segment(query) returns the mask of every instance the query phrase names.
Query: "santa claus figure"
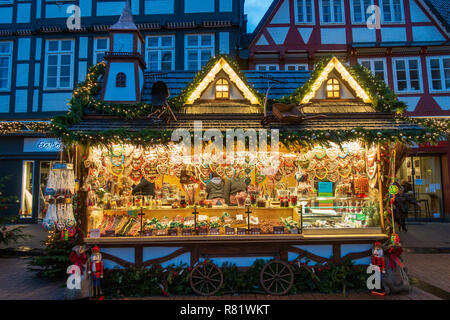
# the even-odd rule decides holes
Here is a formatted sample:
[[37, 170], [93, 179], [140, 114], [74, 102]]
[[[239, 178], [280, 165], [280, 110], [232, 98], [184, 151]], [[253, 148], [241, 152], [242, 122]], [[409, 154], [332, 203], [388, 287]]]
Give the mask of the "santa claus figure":
[[[374, 247], [372, 250], [371, 265], [377, 266], [379, 268], [380, 272], [380, 277], [382, 277], [382, 273], [385, 273], [385, 264], [384, 251], [380, 242], [376, 242], [374, 243]], [[384, 290], [381, 285], [381, 288], [371, 291], [372, 294], [385, 296], [384, 295], [386, 294], [385, 290]], [[380, 279], [380, 283], [382, 283], [382, 279]]]
[[92, 254], [90, 258], [89, 275], [90, 273], [92, 277], [93, 293], [93, 297], [95, 298], [99, 297], [101, 293], [100, 286], [100, 279], [103, 278], [103, 267], [102, 256], [100, 252], [100, 248], [98, 246], [94, 246], [92, 249]]

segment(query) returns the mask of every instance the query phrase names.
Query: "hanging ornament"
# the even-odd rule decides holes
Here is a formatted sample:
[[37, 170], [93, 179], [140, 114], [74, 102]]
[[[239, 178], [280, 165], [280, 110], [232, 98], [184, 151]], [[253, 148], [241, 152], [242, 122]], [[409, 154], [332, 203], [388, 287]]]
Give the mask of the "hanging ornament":
[[117, 145], [112, 145], [110, 149], [110, 151], [112, 156], [122, 156], [124, 151], [124, 147], [123, 144], [119, 144]]
[[[111, 174], [112, 173], [114, 176], [118, 176], [122, 175], [123, 171], [124, 171], [124, 167], [123, 165], [119, 166], [114, 166], [116, 165], [110, 167]], [[106, 181], [105, 182], [106, 184]]]
[[338, 172], [334, 171], [336, 172], [328, 172], [327, 178], [328, 180], [329, 181], [334, 183], [335, 182], [339, 179], [339, 175]]
[[351, 167], [349, 166], [345, 166], [347, 167], [339, 167], [337, 171], [340, 176], [344, 178], [346, 178], [350, 175], [351, 171]]
[[158, 172], [155, 166], [148, 164], [143, 167], [142, 172], [146, 180], [147, 180], [150, 182], [154, 182], [158, 177]]
[[234, 177], [235, 173], [235, 169], [231, 167], [226, 167], [224, 171], [226, 176], [226, 177], [230, 179]]
[[321, 159], [325, 157], [326, 155], [326, 149], [322, 148], [315, 148], [314, 150], [314, 154], [317, 159]]
[[339, 158], [345, 159], [348, 155], [349, 153], [349, 149], [348, 147], [344, 147], [343, 150], [341, 150], [338, 154]]
[[118, 167], [123, 165], [125, 159], [124, 155], [117, 156], [115, 155], [111, 155], [110, 160], [111, 160], [111, 164], [115, 165], [113, 166], [118, 166]]
[[138, 158], [133, 157], [131, 160], [130, 166], [134, 169], [137, 170], [141, 168], [144, 162], [143, 158], [142, 157], [138, 157]]
[[261, 184], [266, 178], [266, 176], [262, 174], [258, 171], [256, 171], [255, 175], [255, 179], [256, 183]]
[[156, 169], [160, 176], [161, 175], [167, 175], [169, 172], [169, 166], [166, 164], [160, 164], [156, 166]]
[[322, 180], [326, 178], [328, 174], [328, 171], [326, 167], [321, 168], [317, 169], [315, 171], [315, 176], [317, 179]]
[[217, 167], [216, 165], [215, 171], [217, 174], [218, 175], [223, 178], [227, 175], [225, 173], [225, 169], [222, 165], [218, 165]]
[[140, 181], [142, 177], [142, 173], [140, 169], [136, 169], [132, 168], [129, 174], [130, 179], [134, 181], [134, 182], [138, 182]]

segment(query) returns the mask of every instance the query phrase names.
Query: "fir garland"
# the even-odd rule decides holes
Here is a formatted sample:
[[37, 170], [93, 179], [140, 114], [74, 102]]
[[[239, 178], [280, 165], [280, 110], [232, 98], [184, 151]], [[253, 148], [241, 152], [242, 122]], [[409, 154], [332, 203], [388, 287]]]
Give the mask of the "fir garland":
[[[125, 141], [130, 144], [143, 145], [165, 144], [171, 141], [172, 130], [155, 130], [149, 129], [138, 131], [131, 131], [124, 129], [112, 129], [103, 131], [87, 132], [69, 131], [69, 127], [80, 122], [84, 112], [92, 111], [127, 119], [136, 119], [150, 113], [153, 109], [151, 105], [144, 103], [130, 105], [108, 104], [96, 98], [101, 89], [99, 78], [105, 73], [105, 63], [102, 62], [94, 66], [90, 67], [86, 79], [77, 86], [69, 103], [70, 107], [67, 114], [54, 117], [51, 123], [45, 122], [0, 122], [0, 134], [17, 132], [26, 129], [44, 133], [46, 132], [58, 137], [67, 144], [77, 142], [84, 145], [108, 144], [112, 142]], [[359, 139], [369, 143], [380, 142], [399, 141], [405, 143], [418, 142], [435, 142], [443, 138], [450, 132], [450, 122], [446, 120], [410, 118], [403, 114], [404, 104], [398, 100], [395, 94], [381, 81], [374, 77], [370, 71], [362, 66], [357, 65], [352, 68], [346, 68], [372, 99], [374, 109], [380, 112], [397, 112], [396, 119], [421, 126], [425, 129], [405, 132], [386, 130], [369, 130], [362, 128], [354, 128], [350, 130], [281, 130], [280, 135], [280, 142], [288, 148], [299, 147], [307, 147], [317, 144], [327, 146], [332, 142], [339, 144], [348, 141]], [[260, 102], [264, 98], [249, 84], [236, 63], [226, 55], [219, 55], [212, 58], [177, 97], [171, 99], [172, 104], [180, 108], [202, 80], [220, 58], [224, 58], [243, 80]], [[309, 91], [330, 60], [331, 56], [318, 61], [310, 78], [305, 84], [294, 91], [290, 96], [272, 100], [273, 102], [292, 103], [299, 103]]]

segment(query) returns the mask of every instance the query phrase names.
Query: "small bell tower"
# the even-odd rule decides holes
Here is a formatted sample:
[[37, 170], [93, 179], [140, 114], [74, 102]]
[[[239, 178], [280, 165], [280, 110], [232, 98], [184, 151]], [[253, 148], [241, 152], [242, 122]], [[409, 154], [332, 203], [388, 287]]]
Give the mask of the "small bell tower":
[[110, 51], [104, 56], [107, 62], [104, 82], [102, 96], [103, 101], [112, 103], [125, 104], [134, 104], [140, 102], [144, 84], [144, 78], [145, 62], [143, 57], [144, 43], [144, 39], [134, 22], [131, 12], [129, 1], [127, 1], [118, 22], [110, 27]]

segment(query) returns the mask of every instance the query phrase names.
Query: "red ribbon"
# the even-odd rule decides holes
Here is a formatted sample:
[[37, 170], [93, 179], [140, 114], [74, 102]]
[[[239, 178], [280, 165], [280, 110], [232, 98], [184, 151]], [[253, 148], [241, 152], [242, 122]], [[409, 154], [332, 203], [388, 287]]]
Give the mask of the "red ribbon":
[[403, 250], [401, 247], [393, 247], [388, 249], [387, 254], [389, 258], [389, 266], [393, 269], [395, 269], [395, 264], [396, 262], [399, 267], [403, 267], [403, 263], [401, 262], [399, 258]]

